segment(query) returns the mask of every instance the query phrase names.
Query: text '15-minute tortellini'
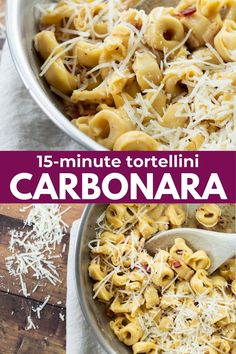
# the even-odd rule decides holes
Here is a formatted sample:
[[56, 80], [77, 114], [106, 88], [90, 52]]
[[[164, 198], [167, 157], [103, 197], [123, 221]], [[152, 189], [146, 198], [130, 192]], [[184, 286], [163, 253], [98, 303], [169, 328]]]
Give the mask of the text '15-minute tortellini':
[[63, 99], [67, 116], [78, 129], [103, 146], [112, 150], [205, 150], [214, 149], [223, 150], [236, 148], [234, 115], [236, 88], [236, 0], [181, 0], [176, 7], [156, 7], [148, 15], [142, 10], [128, 7], [134, 5], [136, 1], [122, 0], [64, 0], [43, 9], [40, 19], [40, 31], [35, 37], [35, 47], [44, 61], [40, 75], [45, 77], [53, 92]]
[[[145, 242], [158, 232], [186, 225], [187, 217], [184, 207], [177, 205], [164, 205], [110, 204], [98, 219], [97, 238], [89, 242], [91, 261], [88, 269], [89, 275], [94, 281], [93, 286], [94, 298], [105, 303], [109, 309], [109, 314], [110, 327], [119, 340], [132, 349], [133, 353], [168, 353], [201, 354], [236, 353], [236, 259], [230, 259], [211, 275], [207, 274], [211, 264], [211, 260], [204, 250], [192, 250], [184, 239], [176, 238], [172, 247], [168, 250], [160, 250], [153, 256], [149, 255], [145, 249]], [[205, 204], [196, 210], [195, 219], [204, 227], [211, 228], [222, 221], [221, 216], [221, 209], [215, 204]]]

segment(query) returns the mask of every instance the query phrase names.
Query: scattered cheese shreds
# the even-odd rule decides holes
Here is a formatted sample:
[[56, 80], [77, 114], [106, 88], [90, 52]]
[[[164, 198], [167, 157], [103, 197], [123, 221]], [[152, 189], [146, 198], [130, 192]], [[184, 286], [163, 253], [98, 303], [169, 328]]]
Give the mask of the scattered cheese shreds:
[[31, 317], [30, 314], [27, 318], [27, 324], [25, 328], [26, 331], [33, 329], [36, 329], [36, 327], [33, 322]]
[[41, 304], [34, 308], [35, 307], [32, 307], [32, 311], [36, 313], [39, 320], [41, 317], [41, 312], [44, 308], [50, 299], [51, 296], [49, 294], [45, 299], [45, 301]]
[[[67, 226], [62, 220], [62, 216], [68, 209], [62, 212], [61, 213], [59, 205], [33, 205], [25, 222], [24, 228], [21, 230], [10, 230], [10, 237], [9, 248], [11, 255], [6, 258], [6, 266], [9, 273], [19, 279], [21, 291], [26, 298], [31, 294], [27, 290], [25, 278], [31, 272], [33, 276], [39, 283], [42, 280], [46, 280], [55, 285], [61, 282], [53, 260], [60, 256], [56, 254], [56, 246], [62, 242]], [[33, 292], [37, 290], [38, 284], [34, 287]]]
[[64, 322], [65, 318], [65, 315], [61, 313], [59, 313], [59, 318], [62, 319], [60, 320]]

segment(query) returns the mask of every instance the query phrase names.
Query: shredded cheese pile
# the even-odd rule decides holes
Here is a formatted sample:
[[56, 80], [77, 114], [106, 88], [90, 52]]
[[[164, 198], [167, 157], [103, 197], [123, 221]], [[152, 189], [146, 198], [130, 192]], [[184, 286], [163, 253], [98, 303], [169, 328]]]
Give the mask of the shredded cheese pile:
[[[56, 267], [54, 263], [54, 259], [59, 257], [62, 255], [56, 253], [56, 247], [62, 242], [65, 232], [68, 227], [62, 219], [62, 215], [69, 210], [67, 209], [62, 212], [61, 213], [59, 205], [33, 205], [25, 222], [24, 228], [21, 230], [11, 230], [10, 233], [11, 236], [9, 246], [10, 256], [6, 257], [6, 266], [10, 274], [20, 280], [21, 291], [26, 298], [30, 295], [26, 285], [26, 278], [29, 273], [39, 282], [43, 280], [46, 280], [55, 285], [61, 282]], [[38, 283], [32, 292], [35, 292], [40, 283]]]

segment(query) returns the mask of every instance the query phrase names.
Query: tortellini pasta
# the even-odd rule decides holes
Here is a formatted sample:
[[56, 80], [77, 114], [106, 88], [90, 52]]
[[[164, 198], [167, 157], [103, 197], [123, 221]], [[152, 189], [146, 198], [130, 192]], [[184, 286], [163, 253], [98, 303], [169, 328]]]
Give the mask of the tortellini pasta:
[[[45, 77], [49, 84], [59, 90], [63, 93], [68, 94], [72, 93], [77, 87], [77, 81], [76, 77], [67, 70], [62, 60], [63, 54], [61, 54], [51, 65], [45, 73]], [[61, 48], [58, 48], [58, 43], [56, 38], [54, 32], [48, 31], [42, 31], [35, 36], [35, 45], [41, 56], [44, 60], [48, 59], [53, 52], [56, 55], [60, 55], [61, 52]]]
[[196, 271], [196, 272], [191, 279], [190, 283], [191, 287], [195, 293], [199, 295], [203, 294], [207, 294], [212, 290], [213, 286], [211, 281], [207, 276], [207, 272], [204, 270], [200, 269]]
[[136, 76], [137, 81], [142, 91], [146, 89], [151, 88], [152, 84], [157, 85], [161, 82], [162, 76], [161, 71], [155, 58], [150, 52], [137, 52], [135, 58], [133, 66], [133, 69]]
[[45, 77], [49, 84], [51, 85], [60, 91], [65, 94], [71, 93], [76, 87], [77, 83], [76, 77], [68, 72], [65, 67], [62, 60], [61, 59], [57, 59], [50, 67], [46, 73], [45, 72]]
[[205, 204], [197, 210], [196, 214], [196, 218], [198, 222], [207, 228], [210, 228], [215, 226], [219, 221], [221, 215], [221, 211], [220, 207], [215, 204]]
[[102, 47], [85, 41], [80, 41], [75, 45], [73, 54], [77, 57], [77, 64], [92, 68], [98, 65], [100, 56], [102, 51]]
[[218, 16], [222, 6], [222, 1], [220, 0], [199, 0], [199, 7], [202, 14], [207, 17], [213, 17]]
[[139, 151], [154, 151], [158, 149], [159, 144], [151, 137], [146, 134], [146, 133], [138, 131], [129, 131], [129, 132], [122, 134], [117, 140], [114, 145], [114, 149], [118, 151], [134, 151], [132, 150]]
[[227, 62], [236, 60], [236, 24], [234, 21], [230, 20], [225, 20], [224, 24], [222, 28], [215, 38], [214, 43], [217, 50], [223, 59]]
[[176, 7], [156, 7], [149, 13], [130, 7], [136, 5], [136, 1], [114, 0], [110, 7], [110, 0], [58, 0], [55, 4], [45, 8], [40, 19], [40, 31], [35, 37], [35, 47], [44, 62], [39, 75], [45, 78], [53, 92], [64, 101], [66, 115], [77, 128], [107, 149], [124, 151], [131, 150], [153, 151], [158, 150], [234, 150], [236, 146], [234, 135], [234, 99], [236, 92], [235, 64], [236, 60], [236, 0], [180, 0]]
[[[211, 260], [204, 250], [194, 250], [189, 247], [187, 240], [176, 238], [172, 247], [167, 250], [159, 250], [153, 255], [148, 254], [145, 248], [145, 241], [160, 231], [158, 221], [164, 218], [167, 228], [183, 227], [188, 221], [183, 207], [176, 205], [166, 205], [110, 204], [99, 218], [97, 233], [97, 238], [90, 243], [92, 258], [88, 269], [89, 275], [94, 281], [94, 297], [106, 303], [110, 314], [110, 327], [118, 339], [133, 350], [133, 354], [144, 353], [169, 353], [182, 352], [187, 354], [226, 353], [233, 354], [235, 349], [236, 331], [236, 259], [230, 259], [211, 275], [207, 274], [211, 264]], [[205, 204], [195, 211], [197, 215], [200, 209], [207, 213], [221, 215], [221, 209], [215, 204]], [[215, 219], [210, 214], [210, 224], [215, 223]], [[218, 217], [216, 223], [221, 222]]]
[[180, 226], [184, 224], [185, 220], [185, 213], [182, 207], [178, 205], [171, 205], [166, 209], [165, 214], [169, 219], [171, 224], [172, 225], [176, 227], [176, 226]]
[[117, 139], [121, 136], [126, 132], [132, 129], [132, 123], [126, 119], [124, 119], [119, 115], [109, 110], [103, 110], [96, 114], [91, 120], [89, 124], [93, 135], [96, 136], [98, 142], [101, 142], [105, 147], [109, 148], [113, 147]]
[[195, 12], [193, 15], [189, 16], [183, 16], [182, 21], [183, 25], [190, 30], [191, 30], [191, 33], [189, 38], [189, 42], [190, 46], [194, 48], [198, 48], [204, 46], [205, 43], [204, 36], [205, 33], [209, 27], [211, 23], [208, 18], [202, 15], [201, 13]]
[[184, 28], [182, 24], [179, 19], [172, 15], [174, 9], [170, 8], [166, 9], [162, 7], [158, 8], [154, 8], [149, 15], [147, 26], [144, 37], [148, 45], [152, 48], [163, 51], [165, 48], [169, 50], [175, 48], [184, 38]]
[[188, 121], [188, 117], [186, 111], [183, 115], [184, 108], [182, 104], [178, 103], [174, 103], [168, 107], [161, 120], [160, 123], [162, 126], [170, 128], [175, 128], [182, 127], [186, 126], [186, 122]]
[[58, 48], [58, 42], [56, 38], [55, 33], [51, 31], [47, 31], [45, 30], [43, 31], [38, 33], [35, 37], [35, 46], [37, 50], [40, 54], [43, 59], [46, 60], [51, 54], [55, 49], [55, 54], [57, 54], [61, 52], [63, 50], [60, 48]]
[[201, 146], [205, 140], [205, 136], [201, 133], [199, 133], [197, 134], [191, 138], [189, 139], [189, 143], [186, 145], [184, 149], [188, 151], [191, 151], [198, 150]]

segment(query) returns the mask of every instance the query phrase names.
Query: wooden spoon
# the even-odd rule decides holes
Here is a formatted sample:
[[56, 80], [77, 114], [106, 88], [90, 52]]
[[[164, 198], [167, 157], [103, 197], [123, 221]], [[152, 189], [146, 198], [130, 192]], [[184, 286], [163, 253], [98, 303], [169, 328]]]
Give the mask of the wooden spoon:
[[161, 232], [154, 236], [146, 242], [145, 247], [147, 251], [151, 254], [155, 254], [158, 250], [163, 249], [168, 249], [172, 247], [176, 238], [180, 238], [184, 239], [189, 247], [195, 251], [200, 250], [204, 250], [207, 254], [211, 260], [211, 265], [207, 272], [210, 274], [212, 273], [229, 259], [236, 256], [236, 233], [223, 233], [199, 229], [189, 228], [178, 228], [165, 231]]

